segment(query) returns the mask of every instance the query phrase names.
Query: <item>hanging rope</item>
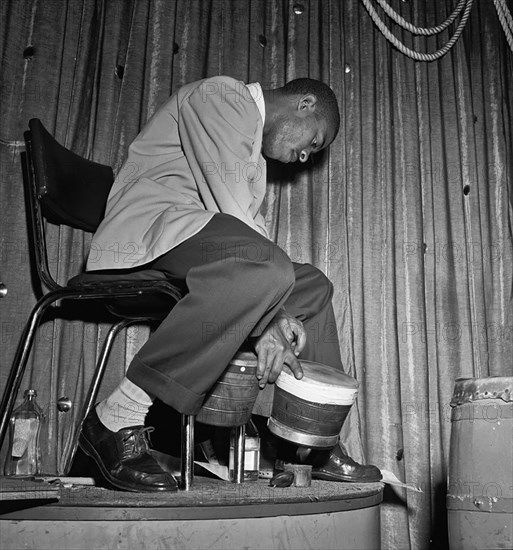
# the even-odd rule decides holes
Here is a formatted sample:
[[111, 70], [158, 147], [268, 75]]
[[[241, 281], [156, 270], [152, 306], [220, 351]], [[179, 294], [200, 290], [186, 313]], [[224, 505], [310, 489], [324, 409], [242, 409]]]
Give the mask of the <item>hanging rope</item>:
[[[383, 22], [369, 0], [362, 0], [363, 3], [372, 19], [382, 33], [396, 48], [409, 57], [418, 61], [433, 61], [439, 59], [449, 51], [459, 38], [465, 26], [471, 11], [473, 0], [463, 0], [465, 7], [462, 17], [453, 35], [447, 43], [440, 49], [432, 53], [424, 53], [418, 52], [409, 48], [402, 42], [398, 38], [394, 36]], [[449, 20], [459, 8], [462, 2], [461, 0], [457, 7], [447, 20]], [[446, 20], [441, 26], [446, 24], [449, 25]], [[420, 27], [415, 28], [420, 29]]]
[[460, 0], [454, 11], [452, 13], [442, 24], [432, 27], [419, 27], [412, 24], [407, 21], [401, 16], [384, 0], [377, 0], [379, 4], [388, 16], [392, 19], [399, 25], [413, 34], [430, 36], [441, 32], [447, 28], [458, 16], [467, 3], [467, 0]]
[[494, 0], [494, 3], [498, 12], [502, 12], [502, 19], [501, 23], [504, 23], [506, 28], [511, 32], [513, 29], [513, 17], [506, 4], [504, 0]]
[[494, 4], [498, 15], [499, 20], [506, 36], [506, 39], [512, 52], [513, 52], [513, 18], [504, 0], [494, 0]]

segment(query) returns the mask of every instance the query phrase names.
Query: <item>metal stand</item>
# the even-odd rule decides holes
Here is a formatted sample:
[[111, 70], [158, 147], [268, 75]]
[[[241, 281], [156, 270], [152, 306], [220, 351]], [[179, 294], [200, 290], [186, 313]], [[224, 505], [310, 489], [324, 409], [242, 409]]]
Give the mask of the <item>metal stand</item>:
[[[190, 415], [182, 414], [181, 417], [181, 474], [180, 489], [189, 492], [192, 488], [194, 476], [194, 425], [195, 417]], [[245, 425], [234, 427], [235, 434], [234, 447], [234, 462], [233, 483], [242, 484], [244, 480], [245, 436]]]
[[234, 477], [233, 482], [238, 484], [243, 483], [244, 479], [244, 470], [245, 448], [245, 425], [235, 427], [234, 454]]
[[181, 421], [181, 479], [180, 488], [185, 491], [190, 491], [193, 483], [194, 467], [194, 416], [190, 415], [182, 414]]

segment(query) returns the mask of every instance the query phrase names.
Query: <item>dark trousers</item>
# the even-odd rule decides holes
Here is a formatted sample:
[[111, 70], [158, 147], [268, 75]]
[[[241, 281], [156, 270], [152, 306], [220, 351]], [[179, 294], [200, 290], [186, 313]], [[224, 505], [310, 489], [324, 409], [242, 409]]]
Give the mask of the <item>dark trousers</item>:
[[[195, 414], [199, 411], [205, 395], [221, 375], [232, 358], [249, 336], [259, 336], [271, 321], [281, 307], [303, 322], [307, 337], [307, 343], [299, 358], [320, 362], [342, 370], [336, 324], [331, 303], [333, 288], [331, 283], [321, 271], [311, 265], [293, 263], [282, 249], [234, 217], [217, 213], [208, 224], [198, 233], [146, 266], [163, 271], [171, 277], [185, 280], [188, 291], [164, 320], [132, 360], [127, 373], [129, 379], [144, 390], [182, 413]], [[260, 414], [268, 414], [269, 398], [261, 397], [260, 401]], [[270, 394], [264, 390], [261, 396]]]

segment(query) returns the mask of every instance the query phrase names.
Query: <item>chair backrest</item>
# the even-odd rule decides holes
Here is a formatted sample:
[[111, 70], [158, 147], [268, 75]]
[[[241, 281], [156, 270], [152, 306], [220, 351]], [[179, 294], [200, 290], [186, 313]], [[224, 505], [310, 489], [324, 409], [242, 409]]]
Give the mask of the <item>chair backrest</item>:
[[106, 201], [114, 180], [112, 168], [83, 158], [60, 145], [44, 127], [39, 119], [31, 119], [29, 123], [29, 149], [37, 195], [45, 218], [55, 224], [62, 224], [91, 232], [95, 231], [104, 216]]
[[115, 179], [111, 167], [87, 160], [60, 145], [44, 127], [39, 119], [30, 119], [29, 124], [29, 131], [25, 133], [26, 150], [24, 154], [24, 179], [33, 244], [33, 248], [38, 274], [44, 285], [53, 290], [60, 287], [51, 275], [48, 265], [44, 223], [43, 218], [54, 224], [68, 226], [90, 232], [94, 232], [103, 218], [108, 195]]

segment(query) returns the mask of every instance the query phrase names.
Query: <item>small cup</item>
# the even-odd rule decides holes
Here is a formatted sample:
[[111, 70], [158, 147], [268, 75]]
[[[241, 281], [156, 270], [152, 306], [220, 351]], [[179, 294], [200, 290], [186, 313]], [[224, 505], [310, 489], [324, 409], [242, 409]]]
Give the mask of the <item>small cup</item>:
[[284, 463], [283, 466], [285, 471], [290, 471], [294, 473], [294, 481], [292, 486], [297, 487], [311, 487], [312, 471], [312, 466], [310, 465], [288, 463]]

